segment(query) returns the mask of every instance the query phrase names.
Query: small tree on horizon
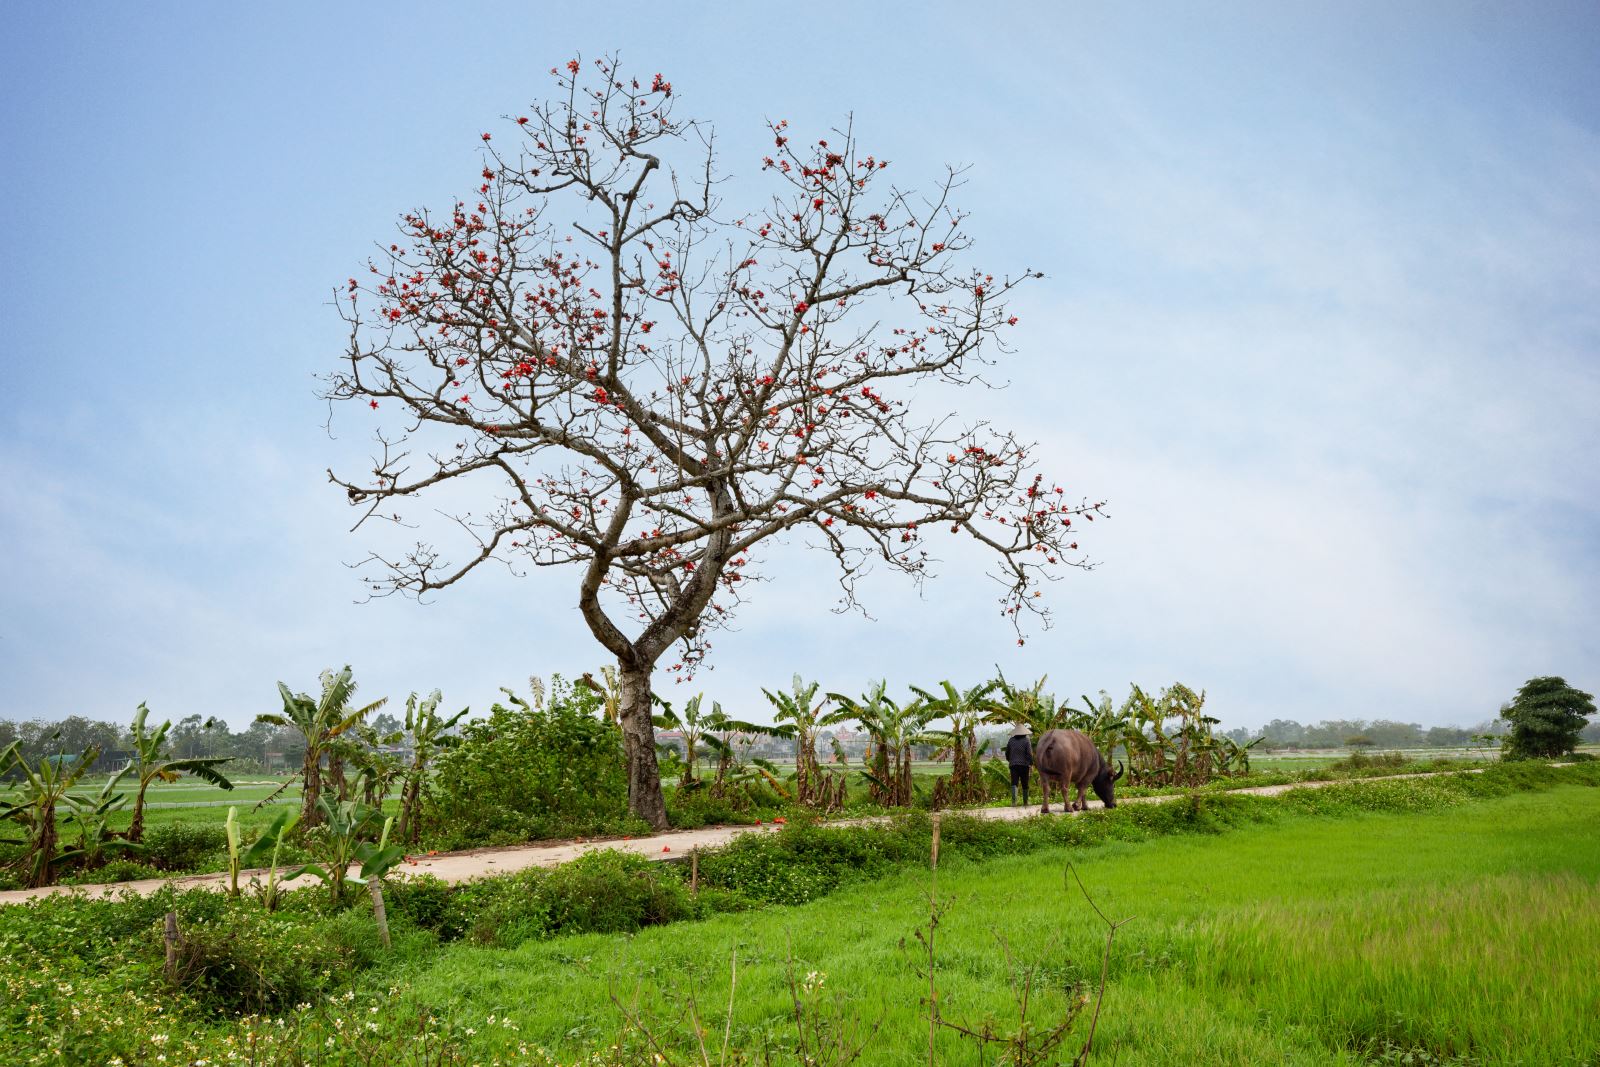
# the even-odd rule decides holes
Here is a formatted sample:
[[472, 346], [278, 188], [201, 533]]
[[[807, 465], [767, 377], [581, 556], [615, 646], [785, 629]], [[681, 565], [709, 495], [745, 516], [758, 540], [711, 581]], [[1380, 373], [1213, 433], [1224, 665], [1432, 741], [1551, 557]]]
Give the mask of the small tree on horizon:
[[888, 162], [860, 148], [850, 128], [805, 140], [774, 120], [771, 155], [758, 162], [768, 187], [741, 207], [726, 206], [709, 127], [674, 116], [674, 87], [659, 74], [642, 84], [602, 59], [584, 83], [577, 59], [555, 70], [556, 97], [511, 120], [505, 134], [484, 133], [475, 192], [442, 212], [413, 211], [335, 301], [349, 328], [348, 349], [325, 394], [384, 422], [368, 469], [329, 477], [370, 520], [412, 525], [411, 509], [429, 502], [454, 520], [458, 552], [426, 542], [369, 556], [364, 574], [372, 595], [435, 593], [491, 560], [511, 568], [569, 566], [579, 573], [577, 603], [588, 629], [617, 661], [630, 808], [657, 829], [667, 826], [652, 726], [651, 674], [675, 645], [667, 671], [689, 677], [758, 575], [756, 551], [791, 534], [803, 535], [836, 565], [844, 606], [855, 606], [856, 581], [874, 560], [921, 581], [933, 563], [926, 539], [945, 532], [971, 539], [995, 559], [1004, 615], [1020, 630], [1023, 613], [1045, 614], [1036, 587], [1051, 567], [1082, 566], [1073, 520], [1098, 515], [1102, 504], [1070, 499], [1033, 467], [1030, 447], [1005, 431], [910, 407], [917, 384], [975, 385], [1017, 319], [1006, 304], [1014, 288], [1037, 272], [995, 276], [965, 262], [971, 242], [948, 198], [959, 181], [953, 170], [922, 197], [889, 183]]
[[1592, 695], [1577, 689], [1558, 676], [1542, 676], [1531, 679], [1520, 688], [1514, 700], [1501, 709], [1501, 717], [1510, 723], [1511, 730], [1502, 747], [1504, 758], [1553, 758], [1573, 752], [1588, 719], [1597, 713]]

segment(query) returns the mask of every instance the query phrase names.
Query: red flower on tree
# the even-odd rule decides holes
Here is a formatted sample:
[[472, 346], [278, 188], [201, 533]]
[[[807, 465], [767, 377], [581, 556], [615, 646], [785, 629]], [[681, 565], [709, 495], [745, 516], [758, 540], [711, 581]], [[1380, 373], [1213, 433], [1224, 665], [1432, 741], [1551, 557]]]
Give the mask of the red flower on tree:
[[[752, 195], [750, 212], [713, 213], [713, 196], [734, 203], [708, 159], [676, 174], [666, 162], [703, 145], [697, 128], [666, 113], [671, 84], [657, 74], [647, 94], [606, 60], [594, 85], [577, 85], [581, 63], [569, 61], [555, 98], [512, 122], [533, 129], [514, 158], [483, 164], [481, 195], [445, 211], [403, 215], [403, 237], [372, 263], [374, 308], [349, 298], [336, 303], [352, 329], [341, 369], [327, 377], [327, 396], [368, 404], [393, 396], [402, 422], [376, 437], [374, 461], [354, 477], [333, 479], [371, 518], [428, 521], [435, 498], [484, 486], [485, 500], [437, 531], [465, 534], [460, 555], [423, 543], [400, 555], [373, 555], [367, 578], [379, 591], [420, 595], [449, 587], [484, 562], [572, 567], [582, 576], [577, 605], [592, 634], [618, 660], [631, 809], [656, 827], [665, 825], [651, 719], [651, 679], [659, 662], [693, 672], [757, 578], [747, 561], [763, 542], [807, 534], [836, 560], [847, 607], [870, 559], [921, 580], [930, 570], [927, 530], [969, 535], [991, 555], [1008, 619], [1045, 614], [1033, 587], [1052, 562], [1079, 567], [1070, 519], [1101, 514], [1099, 504], [1043, 496], [1023, 443], [976, 420], [967, 428], [911, 387], [922, 381], [975, 382], [1000, 345], [983, 343], [1014, 321], [1005, 304], [1030, 273], [1008, 276], [958, 270], [942, 238], [960, 232], [962, 215], [946, 206], [953, 182], [914, 198], [881, 183], [882, 162], [847, 143], [789, 150], [786, 121], [771, 126], [778, 157], [757, 174], [770, 188]], [[483, 385], [477, 405], [462, 388]]]

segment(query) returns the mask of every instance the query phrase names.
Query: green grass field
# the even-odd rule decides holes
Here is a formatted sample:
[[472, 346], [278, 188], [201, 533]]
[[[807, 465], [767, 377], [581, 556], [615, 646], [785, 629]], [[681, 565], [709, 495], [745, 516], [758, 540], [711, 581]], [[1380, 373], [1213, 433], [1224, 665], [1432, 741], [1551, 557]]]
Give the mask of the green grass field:
[[[1020, 961], [1039, 964], [1033, 1004], [1040, 1022], [1057, 1017], [1097, 979], [1105, 929], [1076, 890], [1064, 889], [1064, 864], [1072, 859], [1102, 910], [1132, 920], [1117, 934], [1094, 1062], [1120, 1064], [1592, 1064], [1600, 1061], [1600, 890], [1600, 789], [1569, 786], [1420, 814], [1285, 819], [1215, 837], [1183, 837], [947, 865], [939, 874], [939, 898], [949, 905], [938, 930], [938, 993], [945, 1018], [965, 1022], [1015, 1015], [1002, 937]], [[739, 961], [733, 1040], [749, 1049], [787, 1040], [791, 1004], [785, 978], [790, 953], [798, 976], [820, 975], [820, 1001], [882, 1028], [860, 1063], [927, 1063], [926, 987], [903, 948], [928, 918], [928, 878], [920, 875], [856, 886], [808, 905], [648, 929], [632, 937], [572, 936], [501, 951], [457, 944], [382, 981], [407, 986], [434, 1010], [480, 1028], [474, 1051], [489, 1059], [521, 1042], [546, 1046], [564, 1062], [611, 1042], [619, 1030], [612, 992], [655, 1017], [662, 1040], [684, 1049], [683, 999], [692, 989], [719, 1041], [731, 956]], [[980, 1063], [975, 1050], [948, 1032], [938, 1038], [940, 1063]], [[491, 1035], [483, 1022], [491, 1016], [520, 1030]]]

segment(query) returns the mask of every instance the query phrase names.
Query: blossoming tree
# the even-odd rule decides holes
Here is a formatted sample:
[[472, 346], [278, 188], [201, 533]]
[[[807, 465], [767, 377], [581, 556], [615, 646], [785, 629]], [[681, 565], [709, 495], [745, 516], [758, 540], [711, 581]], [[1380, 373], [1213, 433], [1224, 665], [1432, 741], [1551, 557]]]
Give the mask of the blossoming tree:
[[[948, 199], [956, 173], [920, 199], [886, 182], [888, 163], [862, 151], [849, 131], [801, 145], [782, 121], [772, 123], [762, 206], [740, 212], [723, 204], [710, 131], [673, 115], [673, 87], [659, 75], [647, 84], [622, 76], [614, 61], [552, 70], [560, 91], [498, 136], [485, 132], [477, 194], [444, 212], [403, 215], [398, 236], [337, 294], [350, 333], [347, 353], [327, 381], [328, 398], [368, 407], [379, 422], [370, 471], [330, 477], [369, 521], [409, 522], [408, 508], [431, 497], [453, 514], [457, 549], [422, 542], [403, 552], [374, 552], [364, 573], [374, 595], [429, 593], [452, 585], [481, 565], [570, 566], [578, 573], [578, 608], [596, 638], [618, 662], [631, 810], [658, 828], [666, 826], [652, 731], [650, 689], [653, 671], [692, 672], [743, 598], [764, 542], [798, 534], [830, 554], [848, 607], [862, 571], [875, 560], [921, 580], [931, 561], [925, 542], [936, 531], [969, 537], [992, 554], [1008, 618], [1045, 613], [1036, 586], [1053, 565], [1082, 566], [1072, 521], [1096, 516], [1099, 503], [1067, 501], [1012, 435], [911, 409], [908, 387], [930, 379], [970, 384], [1015, 322], [1006, 299], [1030, 273], [999, 277], [961, 264], [970, 244]], [[467, 493], [480, 507], [454, 507]]]

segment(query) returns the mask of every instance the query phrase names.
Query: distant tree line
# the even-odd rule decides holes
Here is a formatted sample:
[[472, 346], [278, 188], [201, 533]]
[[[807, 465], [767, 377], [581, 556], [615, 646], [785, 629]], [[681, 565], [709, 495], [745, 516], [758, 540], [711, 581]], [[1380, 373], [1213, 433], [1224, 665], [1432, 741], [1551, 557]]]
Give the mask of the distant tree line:
[[[1502, 719], [1488, 720], [1469, 727], [1445, 726], [1424, 727], [1419, 724], [1382, 719], [1371, 720], [1359, 719], [1324, 720], [1313, 725], [1305, 725], [1293, 720], [1275, 719], [1258, 729], [1238, 728], [1227, 731], [1225, 735], [1242, 744], [1263, 734], [1265, 739], [1258, 748], [1340, 748], [1352, 745], [1385, 749], [1437, 747], [1442, 748], [1470, 747], [1476, 737], [1487, 735], [1499, 737], [1505, 734], [1509, 725]], [[1595, 731], [1595, 740], [1600, 740], [1600, 729]]]
[[[236, 733], [224, 721], [195, 714], [175, 721], [167, 739], [167, 750], [174, 758], [233, 757], [233, 769], [259, 772], [298, 769], [303, 741], [298, 731], [257, 722]], [[75, 755], [96, 747], [101, 754], [94, 770], [112, 770], [129, 755], [132, 746], [127, 723], [111, 723], [76, 715], [58, 721], [32, 720], [18, 721], [0, 717], [0, 750], [14, 741], [20, 742], [20, 754], [31, 761], [60, 754]], [[372, 717], [372, 724], [382, 735], [399, 731], [401, 724], [392, 714], [382, 713]]]

